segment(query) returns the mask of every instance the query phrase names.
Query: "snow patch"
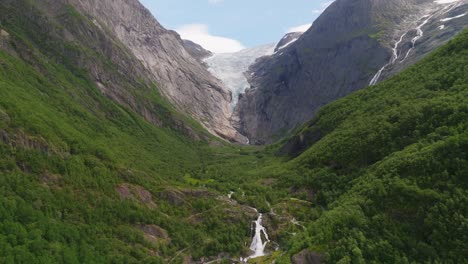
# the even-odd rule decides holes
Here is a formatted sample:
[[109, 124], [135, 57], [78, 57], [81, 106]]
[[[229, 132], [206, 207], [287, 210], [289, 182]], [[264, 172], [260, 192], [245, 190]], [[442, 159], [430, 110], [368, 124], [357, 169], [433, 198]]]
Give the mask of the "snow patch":
[[278, 48], [278, 51], [287, 47], [299, 39], [300, 38], [295, 38], [293, 39], [287, 43], [282, 46]]

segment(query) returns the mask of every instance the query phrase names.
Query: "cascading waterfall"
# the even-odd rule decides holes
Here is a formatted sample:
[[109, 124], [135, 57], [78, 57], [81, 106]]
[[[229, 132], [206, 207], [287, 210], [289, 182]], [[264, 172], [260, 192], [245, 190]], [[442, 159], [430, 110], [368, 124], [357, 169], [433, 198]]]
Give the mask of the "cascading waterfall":
[[395, 62], [398, 58], [399, 54], [398, 52], [398, 48], [403, 39], [408, 32], [407, 32], [400, 36], [400, 40], [396, 42], [392, 50], [393, 50], [393, 53], [389, 63], [388, 63], [382, 67], [372, 79], [369, 85], [371, 86], [376, 84], [380, 78], [381, 75], [386, 68], [391, 65], [395, 63]]
[[[437, 15], [442, 15], [447, 13], [459, 6], [461, 2], [458, 0], [436, 0], [435, 3], [442, 5], [446, 5], [441, 9], [436, 11], [431, 15], [426, 15], [422, 17], [423, 21], [415, 28], [410, 30], [416, 30], [416, 36], [413, 38], [411, 40], [412, 47], [409, 49], [404, 57], [400, 62], [400, 63], [406, 60], [409, 56], [416, 46], [416, 44], [424, 35], [423, 27], [428, 24], [431, 19]], [[372, 79], [369, 84], [371, 86], [376, 84], [379, 80], [384, 70], [388, 67], [396, 63], [400, 55], [398, 49], [404, 38], [410, 31], [407, 31], [402, 35], [398, 41], [397, 41], [392, 49], [393, 53], [391, 58], [389, 62], [382, 67], [375, 75]], [[460, 17], [466, 15], [465, 13], [461, 15], [457, 17]], [[441, 21], [445, 21], [442, 18]], [[453, 19], [452, 17], [448, 19]], [[440, 28], [443, 29], [444, 27]]]
[[[250, 249], [255, 253], [249, 257], [252, 258], [264, 256], [265, 256], [265, 248], [268, 242], [269, 242], [269, 238], [265, 228], [262, 224], [262, 220], [263, 216], [261, 213], [258, 218], [255, 222], [255, 234], [252, 241], [250, 248]], [[262, 234], [263, 234], [265, 238], [265, 242], [263, 242], [262, 238]]]
[[419, 25], [416, 29], [417, 35], [411, 40], [412, 46], [408, 51], [406, 55], [402, 61], [406, 60], [409, 56], [412, 51], [415, 47], [416, 46], [416, 42], [423, 37], [424, 33], [423, 29], [422, 31], [423, 26], [425, 26], [435, 14], [434, 14], [430, 16], [426, 16], [427, 18], [427, 19], [423, 21], [423, 23]]
[[[241, 258], [241, 262], [245, 263], [246, 262], [251, 259], [264, 256], [266, 255], [265, 250], [266, 246], [270, 241], [267, 232], [266, 228], [262, 225], [263, 215], [264, 214], [259, 214], [259, 216], [257, 220], [253, 222], [255, 226], [255, 233], [253, 237], [252, 242], [250, 246], [250, 250], [252, 250], [253, 254], [246, 258]], [[264, 236], [265, 240], [264, 242], [263, 239]]]

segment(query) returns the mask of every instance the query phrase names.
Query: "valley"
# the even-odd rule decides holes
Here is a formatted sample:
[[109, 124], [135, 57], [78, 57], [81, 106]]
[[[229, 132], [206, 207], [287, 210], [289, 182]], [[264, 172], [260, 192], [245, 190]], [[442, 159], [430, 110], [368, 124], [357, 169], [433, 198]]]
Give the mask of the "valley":
[[[242, 134], [249, 138], [252, 144], [272, 143], [291, 133], [312, 117], [324, 106], [338, 99], [397, 74], [421, 59], [435, 48], [443, 44], [465, 28], [467, 23], [466, 16], [462, 16], [457, 19], [449, 20], [451, 24], [447, 25], [441, 20], [461, 15], [467, 12], [467, 1], [436, 2], [429, 0], [416, 1], [336, 1], [314, 22], [313, 26], [296, 41], [276, 55], [260, 59], [250, 67], [251, 78], [249, 80], [251, 87], [242, 97], [235, 115], [239, 120], [235, 126]], [[438, 28], [444, 23], [444, 31]]]
[[184, 40], [174, 31], [166, 30], [138, 0], [3, 0], [0, 6], [0, 263], [294, 263], [464, 263], [467, 257], [468, 209], [468, 24], [467, 1], [397, 0], [338, 0], [329, 6], [307, 32], [290, 32], [276, 43], [231, 53], [214, 53], [193, 42]]

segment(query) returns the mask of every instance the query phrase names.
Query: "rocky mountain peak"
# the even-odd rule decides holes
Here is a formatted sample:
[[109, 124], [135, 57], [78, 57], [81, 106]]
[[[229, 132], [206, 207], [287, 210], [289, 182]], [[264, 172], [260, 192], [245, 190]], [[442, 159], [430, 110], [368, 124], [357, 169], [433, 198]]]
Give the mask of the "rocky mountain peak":
[[213, 53], [212, 52], [205, 49], [200, 45], [192, 41], [184, 39], [183, 42], [183, 44], [185, 48], [190, 55], [195, 58], [199, 61], [203, 63], [203, 60], [213, 55]]
[[[406, 46], [411, 45], [415, 37], [417, 43], [407, 59], [402, 63], [382, 73], [382, 77], [387, 77], [410, 65], [435, 48], [441, 45], [468, 25], [462, 18], [447, 31], [434, 31], [421, 37], [421, 25], [424, 30], [438, 28], [441, 17], [431, 16], [435, 11], [447, 16], [449, 10], [466, 9], [466, 0], [438, 3], [431, 0], [336, 0], [323, 13], [309, 30], [287, 48], [267, 58], [262, 58], [250, 67], [249, 81], [252, 87], [241, 98], [236, 110], [239, 121], [237, 125], [238, 129], [254, 143], [259, 144], [270, 143], [280, 138], [314, 116], [321, 107], [335, 100], [367, 86], [379, 70], [392, 59], [395, 44], [403, 33], [411, 31], [404, 40]], [[427, 23], [423, 24], [426, 18], [430, 18]], [[438, 26], [429, 26], [432, 22]], [[428, 47], [423, 43], [431, 43]], [[464, 13], [459, 10], [457, 14]], [[406, 47], [406, 51], [412, 47]]]
[[277, 52], [282, 49], [285, 48], [296, 41], [302, 36], [303, 32], [291, 32], [289, 33], [288, 33], [280, 40], [276, 46], [274, 51]]
[[228, 140], [245, 143], [246, 139], [232, 127], [229, 120], [230, 116], [229, 104], [231, 100], [231, 94], [218, 79], [212, 76], [202, 64], [189, 54], [184, 45], [183, 41], [177, 33], [163, 28], [147, 9], [136, 0], [66, 0], [71, 4], [102, 27], [110, 30], [125, 46], [135, 56], [139, 59], [152, 75], [153, 80], [157, 83], [161, 93], [180, 111], [196, 119], [212, 133]]

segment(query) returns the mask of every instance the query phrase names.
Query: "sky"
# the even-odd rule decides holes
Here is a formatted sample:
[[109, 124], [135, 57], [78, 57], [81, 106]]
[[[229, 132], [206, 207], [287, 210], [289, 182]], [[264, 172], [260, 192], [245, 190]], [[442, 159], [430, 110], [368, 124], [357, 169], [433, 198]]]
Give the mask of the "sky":
[[296, 31], [304, 31], [310, 27], [313, 22], [331, 2], [331, 0], [140, 0], [153, 14], [156, 18], [165, 28], [175, 30], [185, 39], [189, 39], [201, 45], [205, 48], [215, 53], [234, 52], [245, 48], [278, 42], [286, 33]]

